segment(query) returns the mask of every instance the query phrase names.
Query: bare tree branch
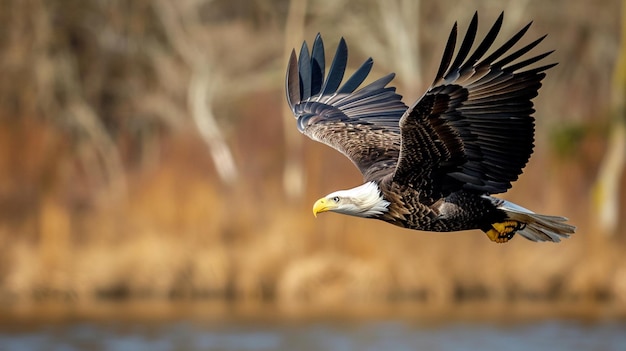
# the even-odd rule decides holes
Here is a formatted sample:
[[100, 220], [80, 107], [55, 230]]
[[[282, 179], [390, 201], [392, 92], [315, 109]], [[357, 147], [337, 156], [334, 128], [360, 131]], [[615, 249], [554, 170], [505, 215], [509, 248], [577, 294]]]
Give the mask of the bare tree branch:
[[[194, 9], [189, 9], [191, 3], [176, 3], [165, 0], [159, 0], [154, 3], [155, 8], [168, 36], [169, 41], [190, 69], [191, 75], [187, 95], [189, 111], [199, 133], [210, 149], [214, 164], [221, 180], [225, 183], [232, 183], [237, 180], [238, 172], [231, 151], [224, 139], [222, 133], [217, 124], [213, 111], [213, 103], [216, 90], [211, 88], [211, 81], [217, 81], [216, 70], [211, 69], [213, 62], [206, 54], [198, 49], [198, 45], [194, 44], [192, 36], [184, 27], [183, 23], [197, 24], [199, 20]], [[188, 9], [182, 9], [187, 5]]]
[[212, 103], [211, 99], [214, 95], [215, 84], [211, 85], [209, 68], [196, 67], [191, 78], [188, 91], [188, 104], [191, 110], [191, 115], [199, 132], [203, 139], [208, 145], [217, 170], [222, 180], [227, 183], [232, 183], [237, 180], [238, 174], [231, 152], [222, 136], [219, 128], [216, 123], [214, 115], [211, 109]]

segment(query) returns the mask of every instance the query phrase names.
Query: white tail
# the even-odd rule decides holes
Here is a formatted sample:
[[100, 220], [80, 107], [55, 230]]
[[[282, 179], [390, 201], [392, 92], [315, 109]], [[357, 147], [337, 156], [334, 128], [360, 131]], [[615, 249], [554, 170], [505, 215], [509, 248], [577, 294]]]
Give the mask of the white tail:
[[575, 232], [576, 227], [566, 223], [567, 218], [559, 216], [553, 216], [538, 214], [513, 203], [504, 200], [486, 196], [500, 209], [504, 211], [510, 219], [524, 224], [523, 228], [516, 232], [531, 241], [543, 241], [560, 242], [561, 239], [567, 238]]

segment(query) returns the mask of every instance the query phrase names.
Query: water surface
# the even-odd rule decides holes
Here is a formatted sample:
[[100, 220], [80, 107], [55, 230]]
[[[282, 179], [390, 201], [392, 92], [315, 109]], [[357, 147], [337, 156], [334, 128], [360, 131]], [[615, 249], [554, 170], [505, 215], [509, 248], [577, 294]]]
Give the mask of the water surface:
[[0, 334], [0, 350], [13, 351], [41, 350], [58, 351], [85, 350], [145, 351], [174, 350], [186, 351], [199, 350], [240, 350], [255, 351], [278, 350], [335, 350], [339, 351], [364, 350], [437, 350], [446, 351], [479, 350], [519, 351], [534, 350], [566, 351], [575, 350], [626, 350], [626, 323], [610, 322], [589, 324], [578, 322], [556, 320], [501, 326], [485, 323], [474, 324], [457, 323], [428, 326], [401, 321], [382, 321], [350, 322], [318, 321], [314, 323], [253, 323], [247, 322], [226, 324], [178, 322], [150, 325], [131, 323], [97, 323], [89, 322], [47, 326], [32, 330]]

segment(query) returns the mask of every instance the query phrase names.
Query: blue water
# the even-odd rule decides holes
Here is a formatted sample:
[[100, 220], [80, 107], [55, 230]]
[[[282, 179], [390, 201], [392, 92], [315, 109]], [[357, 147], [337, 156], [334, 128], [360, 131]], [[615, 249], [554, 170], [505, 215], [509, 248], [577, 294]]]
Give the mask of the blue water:
[[626, 322], [608, 322], [591, 324], [567, 321], [548, 321], [500, 326], [493, 324], [468, 324], [458, 323], [429, 326], [401, 321], [334, 322], [333, 321], [309, 323], [229, 323], [225, 325], [216, 322], [206, 323], [177, 322], [149, 325], [134, 323], [71, 323], [64, 325], [43, 326], [27, 331], [0, 332], [0, 351], [29, 351], [33, 350], [60, 351], [86, 350], [149, 351], [235, 350], [250, 351], [283, 350], [334, 350], [341, 351], [364, 350], [422, 350], [445, 351], [484, 350], [513, 351], [541, 350], [552, 351], [588, 350], [609, 351], [626, 350]]

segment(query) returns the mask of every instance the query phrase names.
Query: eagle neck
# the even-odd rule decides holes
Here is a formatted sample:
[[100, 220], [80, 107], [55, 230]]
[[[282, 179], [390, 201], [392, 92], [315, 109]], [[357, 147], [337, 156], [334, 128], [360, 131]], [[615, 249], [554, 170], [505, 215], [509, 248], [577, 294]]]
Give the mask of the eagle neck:
[[358, 212], [354, 214], [361, 217], [375, 217], [386, 213], [390, 204], [383, 196], [381, 191], [377, 183], [373, 181], [371, 181], [363, 184], [363, 185], [350, 189], [351, 197]]

